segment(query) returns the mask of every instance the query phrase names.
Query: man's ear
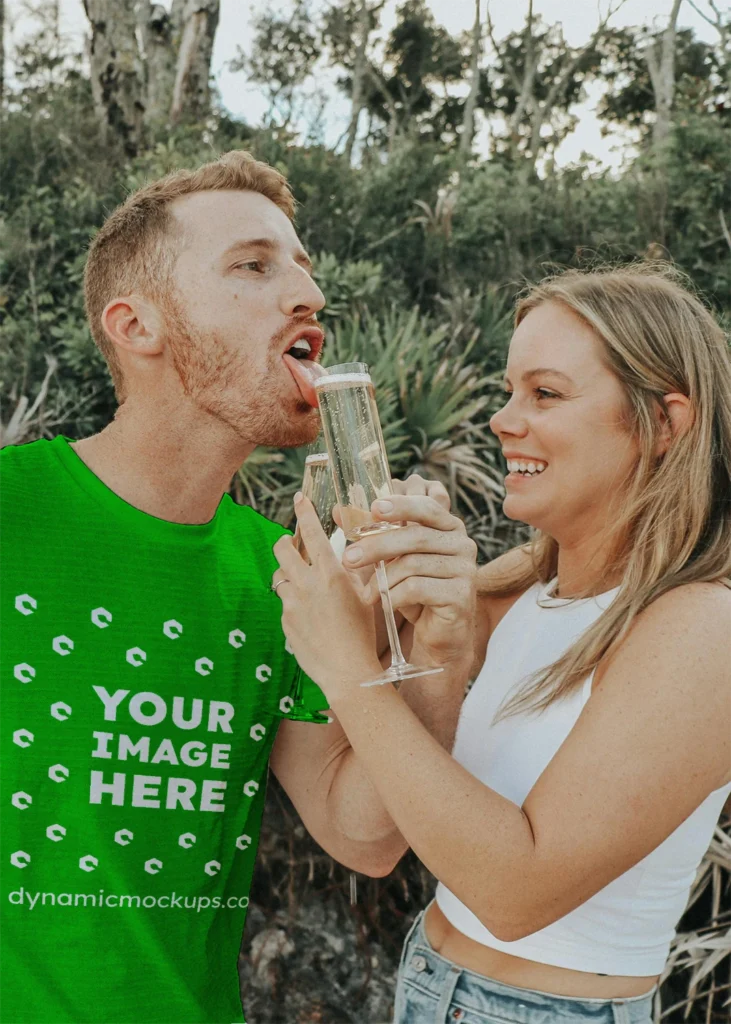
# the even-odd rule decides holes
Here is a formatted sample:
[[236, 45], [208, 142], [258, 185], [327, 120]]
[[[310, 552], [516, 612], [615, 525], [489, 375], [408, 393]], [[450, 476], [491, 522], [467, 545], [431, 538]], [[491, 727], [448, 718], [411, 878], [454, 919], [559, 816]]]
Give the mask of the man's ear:
[[163, 321], [158, 309], [150, 300], [135, 294], [112, 299], [104, 309], [101, 319], [103, 328], [108, 337], [117, 347], [126, 351], [132, 356], [151, 356], [160, 355], [163, 350]]
[[659, 413], [660, 419], [660, 434], [656, 449], [656, 456], [661, 456], [666, 453], [673, 439], [683, 435], [692, 425], [694, 418], [694, 412], [688, 397], [680, 393], [669, 393], [663, 396], [664, 408], [660, 407]]

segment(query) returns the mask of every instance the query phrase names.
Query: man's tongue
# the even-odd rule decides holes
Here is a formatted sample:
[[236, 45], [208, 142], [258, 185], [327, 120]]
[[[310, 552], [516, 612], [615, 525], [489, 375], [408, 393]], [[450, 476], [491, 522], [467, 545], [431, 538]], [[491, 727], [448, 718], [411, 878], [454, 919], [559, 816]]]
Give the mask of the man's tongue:
[[304, 401], [313, 408], [317, 408], [318, 404], [317, 394], [312, 382], [320, 369], [319, 364], [309, 360], [299, 359], [287, 353], [282, 356], [298, 387]]

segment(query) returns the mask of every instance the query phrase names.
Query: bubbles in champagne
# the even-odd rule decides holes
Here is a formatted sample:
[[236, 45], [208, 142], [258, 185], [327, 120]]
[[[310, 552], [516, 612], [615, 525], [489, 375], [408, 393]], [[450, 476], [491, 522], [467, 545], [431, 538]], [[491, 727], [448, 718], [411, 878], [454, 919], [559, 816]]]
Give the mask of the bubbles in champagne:
[[367, 373], [342, 373], [322, 377], [316, 382], [322, 419], [329, 450], [333, 453], [333, 477], [342, 513], [343, 528], [347, 537], [352, 540], [365, 534], [393, 528], [393, 524], [374, 521], [370, 506], [376, 499], [389, 496], [392, 492], [390, 474], [376, 405], [373, 385]]

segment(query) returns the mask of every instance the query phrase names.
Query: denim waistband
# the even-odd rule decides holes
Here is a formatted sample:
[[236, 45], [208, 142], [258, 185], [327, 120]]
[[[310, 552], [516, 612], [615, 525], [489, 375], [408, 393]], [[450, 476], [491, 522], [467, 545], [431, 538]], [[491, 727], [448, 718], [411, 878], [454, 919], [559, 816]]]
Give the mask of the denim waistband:
[[405, 942], [400, 971], [404, 979], [444, 1005], [445, 1013], [451, 1002], [475, 1013], [521, 1024], [543, 1024], [549, 1022], [608, 1024], [645, 1024], [652, 1019], [652, 1004], [655, 988], [647, 995], [617, 999], [567, 997], [505, 984], [464, 968], [443, 957], [432, 948], [426, 935], [423, 922], [425, 910], [415, 920]]

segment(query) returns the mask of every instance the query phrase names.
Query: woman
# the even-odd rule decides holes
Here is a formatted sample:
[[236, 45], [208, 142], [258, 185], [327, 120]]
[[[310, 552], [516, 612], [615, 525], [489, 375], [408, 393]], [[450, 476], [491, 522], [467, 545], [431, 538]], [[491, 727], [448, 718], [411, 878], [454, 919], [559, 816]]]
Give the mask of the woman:
[[[505, 513], [534, 527], [534, 540], [481, 569], [475, 628], [475, 682], [463, 706], [452, 758], [433, 740], [392, 687], [356, 687], [375, 673], [372, 639], [358, 599], [319, 535], [311, 508], [301, 501], [297, 510], [307, 545], [320, 543], [318, 563], [305, 567], [284, 540], [275, 550], [289, 587], [280, 587], [285, 631], [303, 668], [321, 685], [397, 829], [439, 881], [436, 899], [416, 921], [407, 939], [399, 973], [395, 1013], [398, 1024], [446, 1022], [650, 1021], [652, 996], [695, 873], [731, 787], [731, 727], [728, 655], [731, 603], [731, 368], [724, 334], [701, 304], [668, 275], [637, 268], [596, 273], [567, 272], [537, 286], [518, 306], [505, 377], [506, 405], [490, 420], [507, 462]], [[396, 605], [424, 605], [414, 624], [412, 659], [442, 656], [448, 675], [467, 675], [449, 636], [463, 637], [472, 609], [463, 591], [439, 595], [439, 580], [418, 581], [418, 553], [444, 520], [406, 496], [396, 496], [382, 519], [417, 519], [422, 525], [359, 541], [359, 566], [390, 556], [389, 580]], [[317, 622], [306, 613], [317, 601]]]

